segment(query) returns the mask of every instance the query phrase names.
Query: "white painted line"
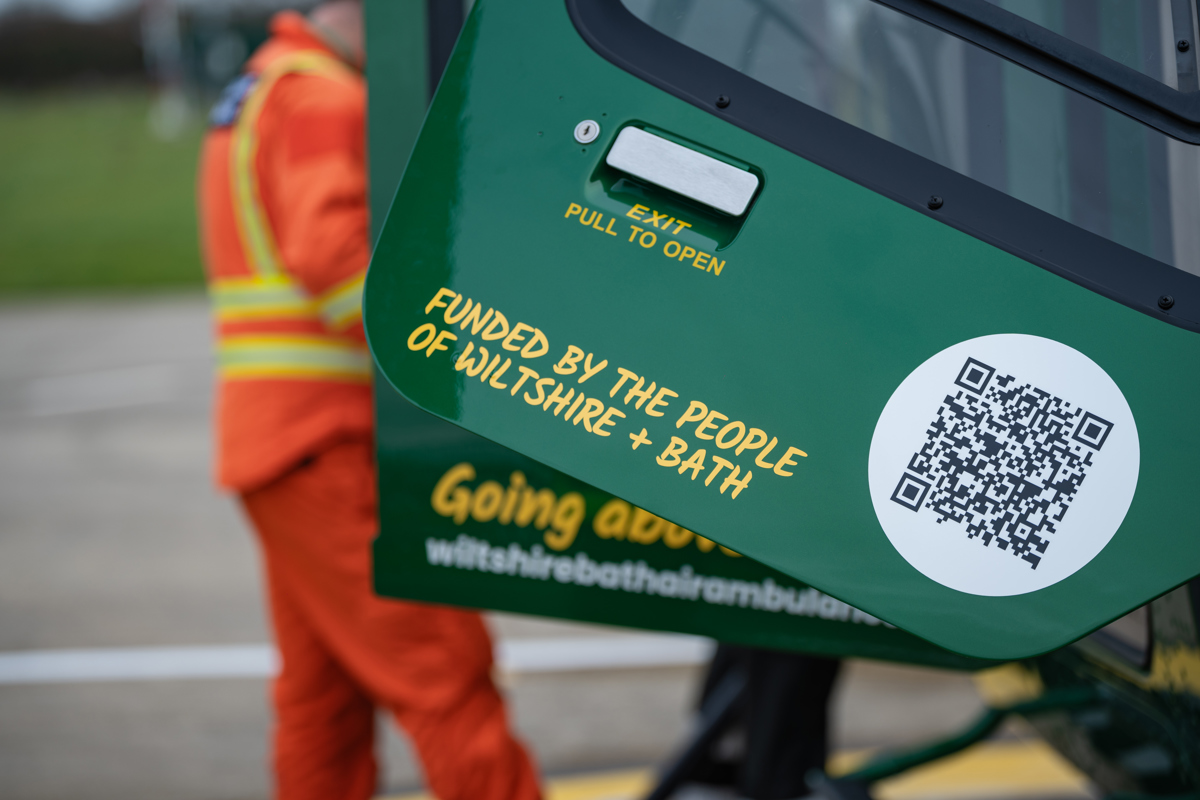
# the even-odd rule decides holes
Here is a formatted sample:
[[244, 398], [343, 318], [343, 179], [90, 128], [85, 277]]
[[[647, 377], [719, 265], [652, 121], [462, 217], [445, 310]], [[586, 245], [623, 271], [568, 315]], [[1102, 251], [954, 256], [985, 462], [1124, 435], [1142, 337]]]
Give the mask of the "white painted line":
[[555, 638], [499, 641], [496, 648], [496, 662], [502, 670], [518, 674], [686, 666], [704, 663], [710, 658], [715, 646], [711, 640], [699, 637], [655, 635], [650, 636]]
[[48, 650], [0, 653], [0, 684], [31, 684], [222, 678], [268, 677], [276, 671], [277, 658], [273, 648], [267, 645], [243, 645], [235, 646], [88, 649]]
[[33, 416], [52, 416], [170, 402], [180, 396], [180, 369], [175, 364], [157, 364], [43, 378], [29, 382], [26, 393], [26, 411]]
[[[44, 650], [0, 653], [0, 685], [20, 685], [208, 679], [262, 679], [272, 677], [278, 669], [278, 657], [273, 647], [265, 644], [252, 645]], [[499, 670], [512, 674], [527, 674], [700, 665], [710, 657], [715, 644], [700, 637], [665, 635], [635, 636], [523, 639], [497, 642], [496, 659]]]

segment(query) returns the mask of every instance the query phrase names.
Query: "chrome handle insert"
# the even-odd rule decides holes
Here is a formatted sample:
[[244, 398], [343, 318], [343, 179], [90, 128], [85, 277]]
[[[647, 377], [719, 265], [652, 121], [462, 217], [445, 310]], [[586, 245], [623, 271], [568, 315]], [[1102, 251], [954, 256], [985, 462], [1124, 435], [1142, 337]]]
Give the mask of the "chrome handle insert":
[[606, 163], [612, 167], [733, 216], [739, 216], [744, 213], [759, 186], [759, 178], [754, 174], [635, 127], [625, 127], [619, 134], [606, 158]]

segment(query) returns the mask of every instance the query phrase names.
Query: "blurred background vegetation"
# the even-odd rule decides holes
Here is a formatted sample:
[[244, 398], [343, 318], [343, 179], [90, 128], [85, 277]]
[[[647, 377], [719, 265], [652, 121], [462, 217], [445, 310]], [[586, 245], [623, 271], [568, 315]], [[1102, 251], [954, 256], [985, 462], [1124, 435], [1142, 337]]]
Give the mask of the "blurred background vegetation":
[[0, 216], [0, 292], [64, 289], [200, 285], [202, 278], [194, 215], [194, 173], [202, 129], [197, 120], [189, 120], [178, 134], [168, 139], [153, 135], [147, 122], [153, 103], [149, 92], [143, 87], [121, 86], [99, 91], [60, 89], [36, 93], [0, 93]]
[[202, 272], [195, 222], [195, 170], [208, 109], [223, 85], [238, 74], [247, 55], [265, 38], [269, 16], [283, 6], [305, 8], [313, 3], [261, 0], [0, 0], [0, 294], [202, 286]]

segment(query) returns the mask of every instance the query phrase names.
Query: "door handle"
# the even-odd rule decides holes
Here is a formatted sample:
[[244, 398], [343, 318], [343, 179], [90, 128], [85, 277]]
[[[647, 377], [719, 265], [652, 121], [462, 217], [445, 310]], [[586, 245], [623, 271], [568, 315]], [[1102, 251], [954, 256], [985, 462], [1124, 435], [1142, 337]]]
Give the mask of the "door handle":
[[621, 130], [606, 157], [606, 163], [614, 168], [732, 216], [739, 216], [744, 213], [759, 187], [759, 177], [755, 174], [638, 128], [628, 126]]

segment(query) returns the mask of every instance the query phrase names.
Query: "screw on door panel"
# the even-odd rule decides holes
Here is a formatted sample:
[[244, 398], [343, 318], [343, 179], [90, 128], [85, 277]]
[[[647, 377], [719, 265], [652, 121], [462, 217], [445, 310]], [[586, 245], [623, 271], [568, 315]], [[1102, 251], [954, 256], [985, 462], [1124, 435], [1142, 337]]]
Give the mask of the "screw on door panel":
[[574, 130], [574, 137], [576, 141], [582, 144], [588, 144], [596, 140], [600, 132], [600, 126], [595, 120], [585, 120], [578, 123]]

